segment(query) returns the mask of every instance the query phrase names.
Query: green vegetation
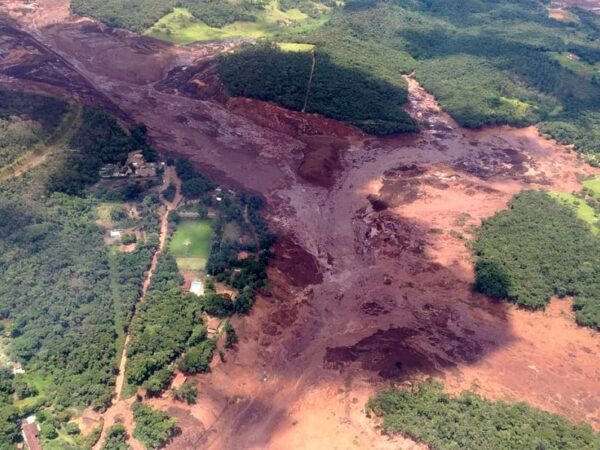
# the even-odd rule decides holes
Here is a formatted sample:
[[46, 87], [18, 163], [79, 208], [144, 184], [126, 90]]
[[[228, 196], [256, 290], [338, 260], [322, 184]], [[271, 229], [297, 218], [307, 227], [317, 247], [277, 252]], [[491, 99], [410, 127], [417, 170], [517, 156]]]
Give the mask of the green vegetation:
[[210, 372], [210, 364], [216, 345], [215, 341], [211, 340], [206, 340], [201, 342], [197, 345], [189, 349], [181, 359], [178, 366], [181, 371], [188, 374], [193, 374], [205, 372]]
[[127, 443], [127, 435], [126, 428], [121, 424], [115, 424], [109, 428], [107, 433], [106, 438], [100, 450], [130, 450], [131, 448]]
[[313, 18], [295, 8], [285, 11], [281, 10], [276, 1], [270, 1], [260, 8], [253, 11], [252, 17], [248, 16], [244, 21], [235, 21], [222, 26], [212, 26], [203, 20], [202, 16], [195, 16], [187, 8], [173, 8], [172, 12], [166, 15], [144, 32], [146, 34], [156, 38], [181, 44], [201, 41], [224, 40], [238, 38], [249, 38], [256, 39], [274, 36], [285, 28], [290, 28], [296, 30], [307, 30], [321, 26], [327, 19], [327, 8], [323, 9]]
[[50, 175], [48, 190], [52, 192], [61, 192], [73, 195], [82, 195], [86, 188], [99, 180], [99, 170], [103, 164], [121, 162], [125, 160], [128, 153], [136, 147], [134, 141], [118, 123], [115, 119], [103, 110], [87, 107], [84, 111], [81, 124], [72, 137], [69, 144], [74, 151], [62, 154], [56, 162], [60, 166], [60, 170], [56, 170]]
[[328, 6], [318, 1], [304, 0], [295, 2], [271, 0], [246, 0], [240, 1], [218, 0], [137, 0], [133, 3], [122, 0], [71, 0], [71, 7], [74, 13], [95, 18], [115, 27], [125, 28], [161, 39], [184, 44], [197, 41], [244, 37], [249, 38], [259, 38], [273, 35], [285, 28], [303, 30], [323, 24], [332, 3]]
[[219, 73], [228, 90], [232, 95], [250, 97], [272, 102], [293, 110], [303, 110], [306, 101], [306, 112], [317, 113], [352, 124], [369, 133], [382, 135], [417, 130], [413, 119], [400, 107], [407, 99], [406, 83], [402, 82], [391, 83], [374, 77], [368, 72], [337, 64], [326, 52], [317, 52], [314, 76], [310, 79], [312, 57], [310, 53], [282, 51], [275, 45], [246, 46], [239, 51], [221, 56], [219, 63]]
[[388, 390], [382, 392], [368, 402], [368, 409], [383, 418], [383, 428], [387, 433], [405, 435], [438, 450], [500, 449], [507, 450], [535, 449], [592, 450], [600, 447], [600, 435], [594, 433], [590, 426], [585, 424], [574, 424], [562, 417], [535, 409], [523, 403], [512, 404], [488, 401], [472, 393], [465, 392], [457, 398], [444, 393], [442, 385], [434, 382], [420, 384], [411, 390]]
[[211, 249], [212, 221], [208, 220], [186, 220], [178, 222], [176, 231], [173, 236], [170, 243], [170, 252], [177, 260], [178, 265], [183, 269], [189, 269], [200, 270], [204, 269], [208, 257]]
[[133, 385], [143, 385], [152, 394], [157, 394], [168, 385], [172, 373], [171, 364], [188, 348], [202, 342], [205, 338], [205, 330], [200, 316], [201, 308], [200, 298], [182, 289], [183, 281], [174, 258], [168, 252], [160, 256], [159, 263], [153, 275], [152, 283], [143, 303], [140, 304], [131, 325], [131, 341], [128, 348], [127, 381]]
[[147, 449], [160, 448], [165, 445], [168, 440], [174, 435], [177, 430], [177, 420], [168, 416], [166, 413], [154, 409], [142, 403], [134, 403], [132, 407], [135, 425], [133, 436], [145, 445]]
[[[600, 61], [600, 48], [596, 36], [600, 22], [597, 16], [579, 9], [572, 12], [580, 19], [575, 23], [564, 23], [549, 19], [546, 3], [533, 0], [469, 0], [451, 3], [441, 0], [395, 0], [391, 2], [347, 2], [343, 12], [335, 15], [326, 27], [304, 37], [303, 42], [316, 43], [329, 27], [337, 31], [324, 37], [330, 46], [337, 44], [344, 53], [343, 42], [347, 36], [363, 39], [367, 44], [375, 40], [378, 52], [393, 51], [404, 53], [407, 64], [404, 73], [415, 69], [415, 76], [440, 102], [445, 109], [465, 127], [479, 127], [491, 124], [506, 124], [521, 125], [542, 122], [542, 130], [563, 142], [575, 143], [583, 151], [600, 151], [598, 136], [600, 89], [597, 79], [557, 58], [557, 54], [572, 53], [583, 64], [593, 66]], [[378, 58], [382, 66], [387, 65], [386, 58]]]
[[[58, 100], [24, 93], [0, 91], [0, 119], [12, 121], [7, 127], [0, 127], [0, 139], [8, 138], [17, 119], [22, 132], [36, 138], [35, 146], [53, 145], [53, 158], [13, 179], [6, 177], [0, 186], [0, 317], [10, 324], [2, 331], [3, 363], [10, 365], [19, 361], [26, 373], [11, 378], [10, 394], [0, 399], [0, 448], [10, 448], [20, 438], [17, 426], [25, 416], [38, 412], [45, 449], [78, 449], [91, 447], [71, 419], [70, 407], [102, 409], [111, 401], [117, 364], [117, 354], [124, 331], [128, 326], [133, 304], [139, 295], [142, 280], [157, 240], [156, 195], [139, 193], [132, 202], [138, 214], [130, 219], [118, 202], [123, 199], [121, 190], [129, 190], [129, 182], [96, 186], [98, 164], [122, 159], [133, 146], [152, 156], [152, 151], [146, 142], [143, 127], [136, 127], [130, 134], [105, 112], [92, 108], [84, 110], [80, 121], [74, 121], [68, 105]], [[145, 237], [132, 253], [119, 253], [116, 247], [106, 246], [103, 239], [105, 222], [109, 224], [126, 224], [141, 231]]]
[[56, 135], [60, 134], [62, 122], [68, 120], [70, 108], [68, 104], [55, 98], [34, 94], [10, 92], [0, 88], [0, 175], [28, 155], [33, 155], [40, 153], [46, 143], [53, 141]]
[[600, 241], [591, 231], [590, 226], [578, 218], [572, 207], [563, 205], [546, 193], [534, 191], [524, 191], [511, 201], [509, 209], [498, 213], [484, 223], [473, 246], [476, 257], [476, 286], [479, 291], [495, 299], [507, 299], [529, 309], [539, 309], [544, 307], [553, 295], [560, 297], [570, 295], [575, 296], [574, 306], [577, 322], [600, 330]]
[[597, 234], [599, 230], [597, 226], [598, 214], [585, 200], [576, 196], [577, 195], [561, 192], [552, 192], [548, 194], [557, 200], [563, 205], [571, 207], [576, 213], [577, 218], [589, 224], [593, 233]]
[[184, 401], [188, 404], [195, 404], [197, 400], [198, 391], [196, 386], [196, 382], [192, 381], [186, 381], [181, 387], [177, 389], [173, 389], [172, 395], [174, 399], [180, 401]]
[[589, 194], [593, 197], [597, 199], [600, 199], [600, 177], [594, 177], [596, 178], [591, 178], [583, 181], [584, 190], [588, 190]]

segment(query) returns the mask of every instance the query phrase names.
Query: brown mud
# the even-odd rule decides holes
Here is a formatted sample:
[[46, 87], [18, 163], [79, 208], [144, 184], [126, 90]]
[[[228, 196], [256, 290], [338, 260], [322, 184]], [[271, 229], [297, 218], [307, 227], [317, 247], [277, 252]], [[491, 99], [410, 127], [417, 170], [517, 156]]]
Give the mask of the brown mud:
[[[210, 59], [225, 47], [217, 45], [178, 47], [102, 27], [89, 20], [70, 16], [63, 0], [40, 0], [36, 5], [10, 0], [2, 5], [30, 38], [48, 48], [80, 75], [99, 97], [107, 98], [133, 122], [146, 122], [152, 142], [166, 154], [184, 156], [219, 181], [262, 193], [268, 201], [268, 220], [282, 238], [275, 247], [275, 259], [269, 270], [270, 285], [259, 296], [251, 315], [232, 319], [240, 339], [235, 349], [212, 361], [212, 374], [197, 376], [199, 396], [197, 405], [183, 405], [166, 398], [146, 400], [178, 416], [182, 432], [168, 447], [173, 449], [422, 448], [408, 439], [383, 437], [362, 410], [369, 396], [382, 386], [433, 375], [442, 378], [450, 390], [471, 389], [493, 399], [520, 400], [576, 420], [586, 420], [600, 430], [600, 335], [575, 325], [568, 301], [555, 300], [545, 312], [529, 313], [505, 304], [496, 304], [473, 292], [473, 265], [465, 241], [480, 221], [506, 206], [512, 196], [524, 189], [580, 190], [582, 177], [597, 173], [562, 147], [539, 136], [536, 128], [493, 127], [478, 131], [461, 130], [411, 78], [409, 112], [426, 126], [419, 135], [382, 138], [368, 137], [346, 125], [314, 115], [297, 114], [259, 101], [226, 98]], [[79, 90], [65, 76], [63, 89]], [[9, 82], [29, 85], [29, 78], [12, 78]]]

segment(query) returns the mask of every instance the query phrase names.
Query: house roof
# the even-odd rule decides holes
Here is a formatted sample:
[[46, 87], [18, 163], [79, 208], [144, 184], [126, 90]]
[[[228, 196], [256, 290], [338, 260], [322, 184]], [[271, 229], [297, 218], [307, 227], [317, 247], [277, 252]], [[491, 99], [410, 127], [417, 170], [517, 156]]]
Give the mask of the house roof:
[[39, 432], [36, 423], [24, 423], [22, 427], [23, 436], [30, 450], [43, 450], [41, 445], [37, 437]]

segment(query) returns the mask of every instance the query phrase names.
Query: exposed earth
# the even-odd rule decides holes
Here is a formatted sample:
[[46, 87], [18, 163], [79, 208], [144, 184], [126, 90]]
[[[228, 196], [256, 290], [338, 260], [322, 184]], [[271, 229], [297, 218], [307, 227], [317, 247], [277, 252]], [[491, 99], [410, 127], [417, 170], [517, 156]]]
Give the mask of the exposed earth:
[[212, 374], [198, 376], [198, 405], [175, 403], [170, 398], [147, 400], [178, 418], [181, 431], [168, 449], [422, 448], [408, 439], [383, 437], [363, 409], [368, 398], [380, 387], [430, 376], [440, 377], [453, 392], [469, 388], [491, 399], [517, 400], [588, 423], [600, 431], [600, 335], [575, 325], [568, 300], [554, 300], [545, 312], [527, 312], [491, 301], [472, 291], [473, 267], [465, 241], [480, 220], [505, 207], [512, 196], [523, 189], [579, 191], [582, 177], [598, 172], [581, 162], [572, 151], [540, 136], [536, 128], [493, 127], [478, 131], [463, 130], [441, 110], [435, 100], [411, 78], [409, 112], [423, 124], [424, 131], [412, 136], [373, 138], [341, 123], [318, 116], [291, 112], [259, 101], [227, 98], [210, 58], [236, 42], [179, 47], [104, 27], [88, 19], [71, 17], [66, 0], [42, 0], [32, 3], [9, 0], [0, 4], [11, 18], [0, 19], [0, 83], [100, 103], [128, 122], [146, 122], [152, 142], [166, 154], [184, 156], [218, 181], [262, 193], [268, 201], [268, 220], [280, 237], [269, 272], [272, 287], [260, 295], [250, 317], [233, 319], [241, 342], [221, 360], [214, 358]]

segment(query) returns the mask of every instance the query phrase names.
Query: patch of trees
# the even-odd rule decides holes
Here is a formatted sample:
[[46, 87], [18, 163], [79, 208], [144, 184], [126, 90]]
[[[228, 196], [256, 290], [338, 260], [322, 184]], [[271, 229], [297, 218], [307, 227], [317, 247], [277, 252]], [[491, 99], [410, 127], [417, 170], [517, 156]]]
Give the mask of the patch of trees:
[[0, 119], [7, 119], [13, 116], [19, 116], [26, 120], [30, 120], [39, 123], [46, 134], [49, 134], [59, 126], [64, 116], [70, 109], [69, 104], [59, 99], [42, 95], [4, 89], [0, 89]]
[[177, 420], [171, 417], [166, 413], [162, 411], [156, 410], [142, 403], [137, 402], [132, 405], [133, 416], [135, 423], [135, 427], [133, 436], [145, 445], [147, 449], [162, 448], [168, 441], [177, 431]]
[[246, 46], [238, 51], [220, 56], [218, 67], [220, 75], [228, 90], [234, 96], [250, 97], [275, 103], [292, 110], [302, 110], [307, 96], [306, 112], [318, 113], [328, 117], [347, 122], [360, 128], [369, 133], [382, 135], [394, 133], [416, 131], [415, 121], [401, 108], [408, 98], [405, 86], [390, 83], [385, 80], [374, 77], [370, 72], [339, 64], [325, 51], [317, 51], [315, 71], [310, 86], [308, 85], [312, 61], [312, 55], [307, 52], [287, 52], [280, 50], [276, 45]]
[[150, 394], [157, 394], [168, 385], [172, 374], [172, 363], [185, 351], [189, 348], [202, 344], [206, 335], [201, 316], [201, 305], [199, 297], [182, 289], [183, 281], [174, 258], [168, 252], [160, 256], [158, 265], [153, 275], [152, 283], [143, 303], [139, 305], [136, 315], [131, 324], [131, 339], [128, 350], [127, 381], [133, 385], [145, 387]]
[[[136, 125], [129, 134], [112, 116], [102, 109], [86, 107], [82, 116], [81, 123], [69, 142], [70, 151], [60, 156], [55, 163], [55, 168], [48, 181], [48, 191], [53, 192], [61, 192], [73, 195], [82, 195], [87, 187], [91, 186], [99, 180], [99, 171], [103, 164], [121, 164], [126, 160], [128, 153], [134, 150], [141, 149], [145, 157], [150, 161], [156, 160], [156, 151], [148, 144], [146, 136], [146, 128], [141, 125]], [[139, 184], [127, 184], [122, 194], [124, 200], [138, 200], [145, 189]]]
[[130, 450], [131, 448], [127, 443], [127, 438], [128, 438], [125, 426], [122, 424], [117, 423], [109, 428], [104, 442], [100, 450]]
[[551, 297], [575, 296], [574, 307], [578, 324], [600, 329], [600, 241], [591, 231], [589, 225], [577, 218], [573, 209], [562, 205], [545, 193], [536, 191], [524, 191], [512, 200], [508, 210], [502, 211], [485, 221], [473, 245], [473, 250], [476, 257], [476, 288], [481, 292], [495, 299], [506, 299], [528, 309], [540, 309], [545, 307]]
[[100, 168], [102, 164], [123, 162], [127, 157], [128, 152], [133, 151], [133, 144], [131, 139], [115, 120], [114, 118], [104, 111], [96, 108], [86, 107], [79, 127], [70, 140], [69, 145], [73, 150], [62, 156], [58, 163], [57, 168], [50, 176], [48, 186], [49, 192], [61, 192], [72, 195], [79, 195], [83, 193], [84, 189], [98, 181]]
[[206, 178], [194, 168], [188, 160], [179, 159], [175, 163], [177, 173], [182, 182], [182, 185], [181, 189], [184, 196], [189, 199], [196, 199], [201, 198], [205, 194], [215, 188], [216, 184]]
[[264, 7], [264, 3], [260, 1], [245, 0], [238, 2], [223, 0], [137, 0], [133, 1], [119, 0], [71, 0], [71, 8], [73, 12], [80, 15], [92, 17], [114, 27], [124, 28], [141, 33], [150, 27], [162, 17], [172, 12], [174, 7], [180, 7], [187, 8], [194, 18], [213, 27], [222, 27], [230, 23], [241, 20], [250, 21], [255, 21], [254, 13]]
[[70, 109], [68, 104], [55, 98], [15, 91], [13, 92], [0, 89], [0, 168], [13, 164], [25, 151], [35, 150], [37, 146], [52, 138], [53, 134], [60, 126]]
[[591, 450], [600, 447], [600, 437], [588, 424], [574, 424], [563, 417], [533, 408], [524, 403], [511, 404], [503, 402], [492, 402], [472, 393], [466, 392], [457, 397], [451, 396], [445, 393], [442, 385], [436, 382], [420, 383], [410, 390], [387, 390], [380, 393], [368, 402], [367, 408], [376, 415], [383, 418], [382, 426], [386, 433], [404, 435], [439, 450], [472, 449], [504, 449], [508, 450], [537, 449]]

